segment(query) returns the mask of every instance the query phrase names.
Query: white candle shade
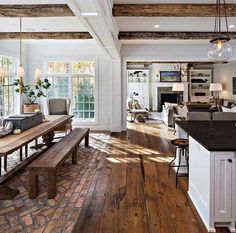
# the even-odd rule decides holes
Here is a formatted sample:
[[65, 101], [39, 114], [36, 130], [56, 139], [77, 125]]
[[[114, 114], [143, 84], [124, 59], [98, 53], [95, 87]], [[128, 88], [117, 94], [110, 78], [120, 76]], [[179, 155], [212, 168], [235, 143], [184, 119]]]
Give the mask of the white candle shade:
[[25, 73], [24, 71], [24, 67], [21, 65], [20, 65], [17, 72], [18, 77], [24, 77]]
[[2, 67], [0, 69], [0, 77], [6, 77], [8, 74], [7, 70]]
[[184, 90], [184, 84], [182, 83], [173, 83], [172, 91], [181, 92], [185, 91]]
[[221, 83], [211, 83], [210, 86], [210, 91], [222, 91], [223, 90], [222, 85]]
[[41, 70], [37, 68], [35, 71], [35, 76], [34, 74], [36, 81], [37, 81], [42, 78], [42, 71]]

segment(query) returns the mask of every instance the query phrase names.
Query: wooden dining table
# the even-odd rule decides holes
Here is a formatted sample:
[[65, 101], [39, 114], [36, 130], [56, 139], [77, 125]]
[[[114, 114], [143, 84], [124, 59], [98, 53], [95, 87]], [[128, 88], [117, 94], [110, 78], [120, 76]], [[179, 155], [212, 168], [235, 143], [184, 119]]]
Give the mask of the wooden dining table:
[[10, 171], [5, 174], [4, 176], [0, 177], [0, 200], [5, 199], [11, 199], [18, 194], [19, 190], [10, 188], [6, 185], [6, 181], [7, 182], [22, 170], [29, 164], [43, 153], [49, 147], [53, 144], [54, 137], [54, 133], [55, 129], [64, 125], [66, 129], [67, 121], [73, 117], [73, 115], [46, 115], [46, 121], [17, 135], [12, 134], [0, 139], [0, 166], [2, 167], [1, 161], [4, 156], [4, 167], [6, 171], [7, 156], [11, 155], [15, 151], [19, 150], [22, 155], [22, 148], [25, 147], [25, 153], [27, 158], [28, 152], [28, 144], [41, 137], [46, 147], [45, 149], [35, 153], [23, 161], [18, 165]]

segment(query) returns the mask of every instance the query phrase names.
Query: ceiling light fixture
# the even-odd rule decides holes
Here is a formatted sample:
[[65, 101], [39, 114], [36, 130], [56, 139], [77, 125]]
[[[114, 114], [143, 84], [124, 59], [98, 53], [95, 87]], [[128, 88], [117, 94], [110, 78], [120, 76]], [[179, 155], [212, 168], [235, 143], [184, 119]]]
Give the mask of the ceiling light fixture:
[[153, 28], [159, 28], [161, 26], [157, 24], [153, 26], [155, 27]]
[[[227, 11], [225, 0], [216, 0], [216, 15], [215, 20], [214, 35], [213, 39], [209, 40], [210, 44], [208, 52], [208, 56], [213, 62], [224, 63], [228, 62], [233, 53], [233, 49], [231, 44], [230, 43], [230, 38], [228, 30], [228, 26]], [[226, 32], [222, 32], [222, 26], [223, 20], [225, 20]], [[223, 2], [221, 5], [221, 1]]]
[[[10, 84], [7, 81], [7, 84], [5, 84], [5, 78], [7, 78], [8, 74], [7, 70], [5, 69], [3, 63], [3, 59], [2, 62], [2, 67], [0, 67], [0, 84], [2, 87], [9, 86], [18, 86], [18, 91], [21, 95], [23, 92], [24, 85], [23, 80], [25, 73], [23, 65], [23, 53], [22, 34], [22, 19], [20, 16], [20, 34], [19, 39], [20, 45], [19, 43], [20, 51], [20, 65], [17, 70], [17, 75], [18, 79], [14, 80], [14, 82]], [[36, 69], [35, 73], [36, 83], [39, 82], [42, 76], [42, 72], [40, 69]]]
[[95, 12], [84, 12], [86, 13], [81, 13], [81, 16], [95, 16], [99, 15]]
[[236, 26], [234, 25], [229, 25], [229, 28], [234, 28]]

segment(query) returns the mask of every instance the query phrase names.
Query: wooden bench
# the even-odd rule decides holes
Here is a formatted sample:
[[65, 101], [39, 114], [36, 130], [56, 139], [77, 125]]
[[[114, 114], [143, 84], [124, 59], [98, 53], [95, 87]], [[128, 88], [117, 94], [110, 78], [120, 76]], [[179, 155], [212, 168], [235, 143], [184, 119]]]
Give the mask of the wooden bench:
[[38, 193], [38, 175], [43, 173], [48, 175], [48, 198], [55, 198], [56, 194], [56, 173], [57, 169], [61, 167], [67, 158], [71, 155], [72, 157], [72, 164], [77, 164], [77, 148], [80, 142], [85, 138], [85, 146], [89, 146], [89, 128], [84, 129], [76, 128], [64, 138], [60, 141], [54, 145], [41, 156], [28, 166], [29, 174], [29, 198], [33, 199], [37, 197]]

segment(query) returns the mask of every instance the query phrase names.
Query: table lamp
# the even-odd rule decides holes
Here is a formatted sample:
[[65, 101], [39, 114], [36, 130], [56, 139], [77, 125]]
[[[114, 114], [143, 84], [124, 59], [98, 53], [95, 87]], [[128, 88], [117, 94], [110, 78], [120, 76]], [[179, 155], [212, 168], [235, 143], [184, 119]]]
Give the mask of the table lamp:
[[178, 104], [180, 104], [180, 100], [179, 102], [180, 99], [179, 94], [180, 96], [180, 92], [184, 92], [184, 84], [182, 83], [173, 83], [172, 90], [174, 92], [178, 92]]
[[219, 92], [223, 90], [222, 85], [221, 83], [212, 83], [210, 84], [210, 88], [209, 90], [214, 92], [215, 96], [213, 94], [213, 99], [214, 97], [216, 108], [217, 106], [217, 99], [219, 99]]

